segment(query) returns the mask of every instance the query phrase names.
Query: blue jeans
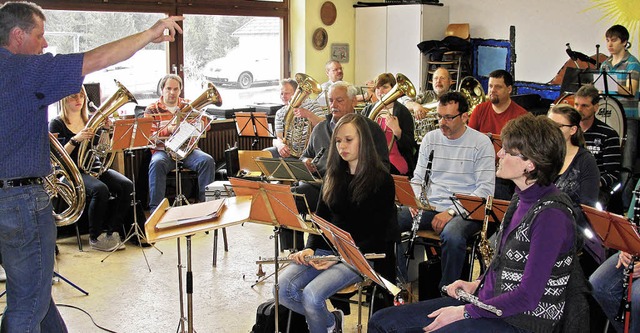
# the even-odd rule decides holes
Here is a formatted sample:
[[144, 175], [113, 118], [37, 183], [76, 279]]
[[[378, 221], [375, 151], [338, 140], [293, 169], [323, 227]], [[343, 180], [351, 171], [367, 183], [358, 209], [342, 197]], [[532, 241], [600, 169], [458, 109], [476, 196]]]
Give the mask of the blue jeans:
[[[615, 320], [624, 294], [626, 290], [622, 288], [623, 276], [623, 268], [615, 269], [618, 259], [618, 253], [609, 258], [590, 276], [589, 280], [593, 287], [592, 293], [594, 297], [600, 305], [610, 322], [617, 332], [623, 332], [624, 327], [623, 323]], [[630, 332], [640, 332], [640, 280], [635, 279], [633, 284]]]
[[[460, 301], [447, 297], [443, 297], [415, 303], [407, 304], [395, 307], [389, 307], [376, 312], [370, 319], [368, 323], [368, 333], [413, 333], [422, 333], [424, 327], [429, 325], [434, 320], [426, 316], [438, 309], [449, 306], [458, 306], [464, 304]], [[517, 328], [500, 319], [477, 318], [479, 319], [463, 319], [450, 324], [436, 331], [439, 332], [450, 332], [454, 333], [463, 332], [470, 332], [507, 333], [511, 332], [516, 333], [525, 331]]]
[[[326, 333], [328, 328], [336, 322], [332, 313], [328, 311], [326, 303], [327, 299], [343, 288], [361, 281], [360, 275], [346, 265], [340, 262], [325, 270], [320, 271], [310, 266], [291, 264], [283, 271], [279, 278], [279, 302], [289, 309], [305, 316], [310, 333]], [[316, 250], [315, 255], [329, 255], [334, 253], [327, 250]]]
[[[467, 245], [468, 239], [481, 230], [482, 224], [475, 221], [468, 221], [457, 215], [450, 220], [445, 226], [440, 235], [441, 247], [442, 278], [438, 287], [449, 284], [461, 278], [463, 268], [465, 261]], [[397, 263], [400, 276], [403, 282], [408, 282], [408, 276], [406, 262], [406, 257], [404, 256], [406, 243], [402, 243], [398, 245], [397, 254]], [[400, 232], [410, 231], [413, 221], [410, 211], [407, 207], [402, 207], [398, 212], [398, 221]], [[432, 219], [438, 213], [433, 211], [424, 211], [421, 217], [419, 226], [419, 230], [433, 230], [431, 223]]]
[[51, 201], [41, 185], [26, 186], [0, 189], [0, 251], [7, 276], [6, 288], [7, 306], [3, 315], [0, 332], [67, 332], [65, 324], [52, 299], [51, 292], [57, 229], [53, 219]]
[[[149, 194], [150, 200], [149, 205], [152, 212], [157, 207], [165, 196], [167, 174], [175, 168], [175, 161], [164, 151], [157, 151], [152, 154], [149, 170]], [[199, 149], [194, 149], [183, 161], [184, 167], [197, 172], [198, 176], [198, 180], [199, 192], [198, 199], [201, 203], [205, 201], [205, 187], [214, 181], [215, 175], [215, 162], [211, 156]]]

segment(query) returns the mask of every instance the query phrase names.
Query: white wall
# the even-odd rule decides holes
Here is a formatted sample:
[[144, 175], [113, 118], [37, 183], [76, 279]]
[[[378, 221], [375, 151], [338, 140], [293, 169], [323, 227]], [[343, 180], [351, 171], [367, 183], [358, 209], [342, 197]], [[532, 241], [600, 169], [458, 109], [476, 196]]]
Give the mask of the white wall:
[[[629, 29], [630, 25], [623, 21], [617, 22], [606, 16], [607, 12], [601, 5], [605, 4], [614, 6], [618, 4], [638, 1], [634, 0], [615, 1], [611, 0], [450, 0], [439, 1], [450, 7], [450, 23], [469, 22], [472, 38], [497, 39], [509, 40], [509, 27], [513, 24], [516, 28], [516, 48], [517, 60], [515, 70], [516, 80], [545, 83], [551, 80], [568, 58], [565, 52], [565, 44], [569, 42], [573, 50], [582, 52], [592, 56], [596, 51], [595, 45], [600, 43], [600, 52], [608, 55], [604, 38], [605, 31], [612, 25], [618, 23], [623, 24]], [[632, 45], [631, 54], [638, 55], [638, 31], [630, 31]], [[640, 5], [633, 8], [625, 8], [626, 17], [634, 17], [640, 20]]]

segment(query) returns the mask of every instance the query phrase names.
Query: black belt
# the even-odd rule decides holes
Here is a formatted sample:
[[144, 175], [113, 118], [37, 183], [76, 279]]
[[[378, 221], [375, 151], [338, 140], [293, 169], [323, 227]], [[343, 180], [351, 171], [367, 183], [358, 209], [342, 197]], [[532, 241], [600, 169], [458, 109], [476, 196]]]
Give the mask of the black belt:
[[23, 186], [30, 185], [39, 184], [37, 185], [43, 184], [43, 179], [40, 177], [29, 177], [27, 178], [19, 178], [3, 180], [0, 180], [0, 188], [6, 188]]

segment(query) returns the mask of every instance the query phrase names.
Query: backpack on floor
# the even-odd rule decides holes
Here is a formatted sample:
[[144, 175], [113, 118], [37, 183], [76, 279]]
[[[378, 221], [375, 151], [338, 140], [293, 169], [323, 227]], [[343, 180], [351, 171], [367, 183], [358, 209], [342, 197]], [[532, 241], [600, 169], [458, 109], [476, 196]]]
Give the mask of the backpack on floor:
[[[275, 330], [275, 299], [271, 299], [257, 306], [256, 321], [252, 329], [251, 333], [273, 333]], [[278, 321], [279, 323], [279, 332], [285, 333], [289, 332], [294, 333], [302, 333], [309, 332], [306, 322], [305, 317], [295, 312], [291, 311], [282, 305], [279, 305]], [[288, 332], [287, 329], [287, 325], [289, 320], [289, 316], [291, 316], [291, 322]]]

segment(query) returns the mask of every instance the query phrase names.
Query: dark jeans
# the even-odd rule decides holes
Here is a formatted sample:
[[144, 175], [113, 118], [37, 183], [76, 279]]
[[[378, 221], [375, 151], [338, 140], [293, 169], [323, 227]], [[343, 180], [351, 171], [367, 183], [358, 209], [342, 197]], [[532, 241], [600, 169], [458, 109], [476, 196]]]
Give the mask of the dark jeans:
[[[465, 304], [460, 301], [447, 297], [442, 297], [416, 303], [407, 304], [400, 306], [385, 308], [375, 313], [370, 319], [368, 323], [368, 333], [422, 333], [424, 327], [429, 325], [434, 319], [426, 316], [441, 308], [449, 306], [459, 306]], [[526, 331], [517, 328], [500, 319], [478, 318], [480, 319], [463, 319], [450, 324], [437, 331], [438, 332], [448, 332], [457, 333], [462, 332], [517, 333]]]
[[[439, 284], [439, 288], [461, 278], [466, 256], [467, 242], [473, 235], [481, 230], [483, 224], [476, 221], [472, 221], [464, 220], [459, 214], [450, 220], [445, 226], [440, 235], [442, 254], [442, 278]], [[404, 207], [398, 212], [398, 223], [400, 232], [411, 230], [413, 219], [408, 208]], [[405, 250], [400, 243], [397, 252], [398, 260], [397, 264], [403, 281], [408, 281], [406, 259], [404, 256]], [[422, 215], [420, 220], [419, 230], [434, 230], [431, 226], [431, 221], [437, 212], [431, 211], [425, 211]]]
[[[89, 228], [90, 238], [95, 239], [105, 230], [109, 232], [115, 231], [117, 227], [123, 225], [125, 221], [131, 217], [131, 194], [133, 190], [133, 183], [123, 175], [113, 170], [109, 169], [98, 178], [99, 179], [82, 173], [82, 177], [85, 185], [87, 199]], [[116, 196], [113, 209], [108, 213], [108, 203], [111, 193]]]

